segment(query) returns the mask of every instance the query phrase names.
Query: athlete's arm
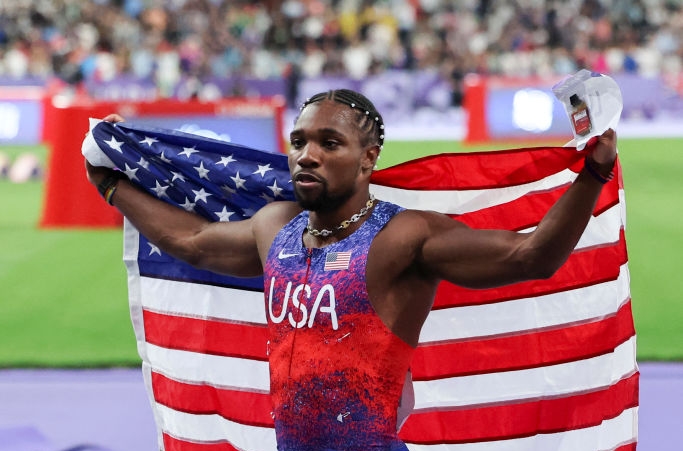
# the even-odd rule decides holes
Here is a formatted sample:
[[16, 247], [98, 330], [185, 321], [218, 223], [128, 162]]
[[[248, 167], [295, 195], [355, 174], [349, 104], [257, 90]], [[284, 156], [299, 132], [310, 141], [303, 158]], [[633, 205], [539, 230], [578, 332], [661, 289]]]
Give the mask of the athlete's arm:
[[[265, 259], [271, 242], [280, 227], [300, 211], [293, 203], [287, 202], [274, 203], [262, 208], [251, 219], [234, 222], [211, 222], [200, 216], [175, 207], [144, 192], [127, 180], [118, 180], [111, 202], [145, 237], [165, 252], [196, 267], [220, 273], [243, 277], [261, 275], [263, 270], [262, 263]], [[93, 166], [86, 160], [85, 164], [88, 179], [95, 187], [105, 178], [112, 173], [111, 169]], [[116, 114], [110, 114], [102, 120], [110, 122], [122, 122], [124, 118]]]
[[[262, 268], [256, 240], [252, 228], [253, 220], [247, 220], [236, 222], [211, 222], [202, 217], [166, 203], [144, 192], [127, 180], [119, 180], [111, 203], [148, 239], [165, 252], [194, 266], [220, 273], [225, 273], [237, 276], [253, 276], [261, 274]], [[86, 161], [88, 180], [94, 185], [100, 183], [112, 170], [93, 166]]]
[[[433, 213], [421, 214], [419, 227], [426, 231], [415, 261], [428, 274], [466, 286], [475, 287], [491, 287], [525, 280], [551, 277], [567, 259], [578, 242], [590, 218], [602, 188], [602, 183], [584, 168], [567, 191], [546, 214], [535, 230], [530, 233], [472, 229], [449, 218]], [[610, 166], [616, 158], [616, 135], [613, 130], [608, 130], [598, 138], [591, 156], [598, 164]]]

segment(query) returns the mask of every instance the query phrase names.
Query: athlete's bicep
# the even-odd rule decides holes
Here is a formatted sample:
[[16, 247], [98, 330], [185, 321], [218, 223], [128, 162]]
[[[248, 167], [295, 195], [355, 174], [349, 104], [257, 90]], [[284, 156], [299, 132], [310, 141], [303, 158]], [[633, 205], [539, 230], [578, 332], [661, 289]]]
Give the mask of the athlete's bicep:
[[243, 221], [229, 222], [217, 222], [206, 225], [193, 239], [198, 259], [196, 266], [211, 270], [215, 272], [243, 277], [257, 276], [263, 274], [263, 266], [273, 240], [282, 227], [302, 210], [294, 202], [274, 202], [263, 207], [252, 217]]
[[525, 238], [523, 234], [502, 230], [473, 229], [464, 224], [442, 215], [427, 217], [428, 226], [419, 256], [421, 266], [428, 272], [439, 278], [464, 286], [480, 288], [502, 285], [524, 279], [524, 268], [520, 263], [520, 247]]
[[198, 267], [219, 273], [242, 277], [259, 276], [262, 272], [262, 267], [256, 239], [253, 228], [253, 219], [234, 222], [216, 222], [208, 224], [192, 238], [192, 247], [194, 255], [191, 263]]

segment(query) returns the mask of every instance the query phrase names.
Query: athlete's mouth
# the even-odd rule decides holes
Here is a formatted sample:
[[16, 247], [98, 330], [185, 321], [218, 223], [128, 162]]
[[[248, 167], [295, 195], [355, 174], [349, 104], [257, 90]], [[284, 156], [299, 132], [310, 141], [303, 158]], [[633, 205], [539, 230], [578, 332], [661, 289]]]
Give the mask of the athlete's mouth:
[[306, 172], [298, 172], [294, 177], [294, 181], [302, 184], [321, 183], [322, 183], [322, 181], [319, 177], [314, 174]]

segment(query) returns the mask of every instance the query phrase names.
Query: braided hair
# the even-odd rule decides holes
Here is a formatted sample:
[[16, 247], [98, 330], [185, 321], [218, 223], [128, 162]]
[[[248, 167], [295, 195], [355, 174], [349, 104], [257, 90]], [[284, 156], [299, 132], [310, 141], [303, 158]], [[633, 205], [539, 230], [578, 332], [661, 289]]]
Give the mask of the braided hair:
[[337, 89], [319, 93], [307, 99], [302, 105], [300, 110], [303, 111], [305, 107], [313, 103], [325, 100], [330, 100], [347, 105], [355, 111], [358, 122], [359, 128], [362, 133], [361, 141], [361, 145], [366, 146], [375, 144], [379, 146], [380, 150], [383, 148], [384, 140], [384, 121], [372, 102], [361, 93], [347, 89]]

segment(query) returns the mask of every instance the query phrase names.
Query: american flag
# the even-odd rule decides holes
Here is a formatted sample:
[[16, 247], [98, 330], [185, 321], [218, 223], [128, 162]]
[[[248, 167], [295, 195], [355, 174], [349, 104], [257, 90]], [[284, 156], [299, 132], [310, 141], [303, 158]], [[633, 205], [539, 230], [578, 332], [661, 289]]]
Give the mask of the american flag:
[[331, 252], [327, 253], [324, 266], [324, 271], [339, 270], [346, 270], [349, 266], [352, 252], [351, 254], [350, 250], [345, 252]]
[[[638, 381], [625, 235], [625, 208], [621, 170], [617, 164], [615, 179], [605, 185], [590, 223], [567, 263], [552, 278], [485, 290], [469, 290], [444, 282], [438, 287], [434, 307], [425, 324], [412, 366], [415, 406], [399, 433], [413, 451], [584, 450], [635, 450], [637, 439]], [[266, 324], [262, 280], [224, 277], [191, 268], [161, 252], [126, 222], [124, 229], [124, 259], [129, 275], [129, 303], [144, 375], [158, 430], [160, 447], [168, 451], [274, 450], [276, 446], [269, 397]], [[371, 189], [376, 197], [411, 208], [439, 211], [474, 227], [507, 229], [530, 232], [581, 170], [584, 153], [560, 147], [431, 156], [374, 172]], [[247, 218], [268, 201], [293, 198], [285, 157], [179, 132], [99, 122], [84, 143], [84, 152], [94, 146], [152, 195], [213, 220], [230, 221]]]

